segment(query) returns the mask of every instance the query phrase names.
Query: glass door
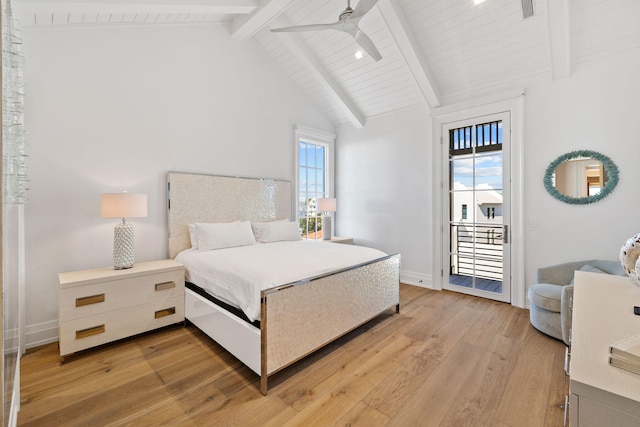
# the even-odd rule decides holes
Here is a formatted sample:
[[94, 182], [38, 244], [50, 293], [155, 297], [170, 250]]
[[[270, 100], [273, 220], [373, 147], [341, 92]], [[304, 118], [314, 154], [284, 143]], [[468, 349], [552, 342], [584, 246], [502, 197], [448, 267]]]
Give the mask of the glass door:
[[443, 130], [443, 152], [447, 166], [444, 170], [447, 176], [443, 177], [447, 191], [446, 200], [448, 204], [447, 223], [448, 230], [445, 234], [444, 260], [447, 265], [443, 268], [444, 288], [456, 291], [506, 302], [510, 302], [511, 289], [509, 267], [510, 260], [509, 243], [509, 188], [510, 176], [509, 157], [510, 125], [508, 112], [444, 125]]

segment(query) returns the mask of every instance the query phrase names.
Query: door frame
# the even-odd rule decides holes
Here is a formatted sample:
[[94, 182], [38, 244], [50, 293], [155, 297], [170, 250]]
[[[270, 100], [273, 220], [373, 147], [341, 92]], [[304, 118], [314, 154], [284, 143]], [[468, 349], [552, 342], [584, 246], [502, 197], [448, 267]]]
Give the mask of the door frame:
[[432, 158], [433, 170], [433, 212], [432, 281], [433, 289], [442, 290], [445, 262], [443, 254], [443, 247], [446, 241], [444, 235], [448, 228], [448, 211], [444, 205], [444, 195], [448, 199], [448, 193], [445, 189], [443, 178], [443, 126], [449, 123], [506, 112], [510, 113], [511, 129], [511, 151], [510, 155], [511, 171], [511, 225], [510, 230], [511, 254], [510, 262], [511, 284], [511, 305], [524, 308], [526, 302], [524, 260], [524, 150], [524, 90], [517, 90], [478, 99], [431, 110], [434, 149]]
[[[491, 115], [443, 123], [441, 126], [443, 130], [440, 154], [443, 173], [443, 190], [440, 195], [441, 199], [442, 217], [446, 218], [445, 231], [442, 236], [443, 242], [441, 249], [443, 265], [441, 272], [443, 289], [452, 290], [463, 293], [504, 302], [511, 303], [511, 290], [512, 286], [510, 270], [511, 264], [511, 239], [508, 233], [507, 240], [501, 243], [503, 252], [502, 257], [503, 273], [501, 294], [474, 288], [463, 287], [449, 283], [451, 263], [451, 234], [450, 223], [452, 214], [451, 209], [452, 186], [450, 182], [446, 183], [446, 176], [451, 176], [451, 165], [449, 150], [450, 145], [449, 134], [450, 130], [464, 127], [480, 125], [491, 122], [502, 122], [503, 140], [499, 152], [502, 157], [502, 193], [503, 197], [502, 220], [501, 224], [510, 230], [511, 224], [510, 182], [511, 170], [510, 158], [511, 142], [511, 125], [510, 112], [499, 112]], [[481, 152], [477, 154], [474, 149], [473, 157], [479, 156], [483, 158], [498, 151]], [[477, 206], [473, 204], [469, 207], [474, 217], [477, 212]], [[473, 220], [474, 227], [478, 224], [478, 220]]]

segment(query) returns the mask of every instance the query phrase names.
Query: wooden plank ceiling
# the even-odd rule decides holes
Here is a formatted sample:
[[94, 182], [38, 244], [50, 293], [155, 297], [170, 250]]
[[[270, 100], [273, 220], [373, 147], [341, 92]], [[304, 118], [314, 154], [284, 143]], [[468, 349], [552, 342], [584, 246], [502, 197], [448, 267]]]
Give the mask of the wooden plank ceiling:
[[[359, 48], [350, 35], [332, 30], [290, 33], [273, 33], [269, 29], [285, 26], [335, 22], [347, 4], [345, 0], [14, 0], [15, 13], [24, 28], [62, 26], [196, 24], [224, 25], [229, 31], [230, 36], [240, 40], [253, 40], [266, 51], [336, 125], [349, 123], [357, 127], [365, 126], [369, 118], [418, 105], [439, 106], [463, 100], [467, 97], [520, 87], [533, 75], [547, 74], [550, 79], [570, 78], [573, 70], [589, 59], [625, 51], [638, 56], [640, 45], [640, 0], [533, 0], [534, 15], [524, 20], [522, 0], [487, 0], [476, 6], [473, 0], [380, 0], [360, 21], [359, 26], [372, 40], [383, 57], [378, 63], [368, 56], [358, 59], [353, 55]], [[352, 0], [352, 7], [357, 8], [359, 0]]]

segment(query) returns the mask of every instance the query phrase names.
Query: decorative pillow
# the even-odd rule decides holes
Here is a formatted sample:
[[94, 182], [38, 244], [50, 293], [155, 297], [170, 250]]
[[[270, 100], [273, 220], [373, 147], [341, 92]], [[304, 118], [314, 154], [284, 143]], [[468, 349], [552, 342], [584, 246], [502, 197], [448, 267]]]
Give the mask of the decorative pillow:
[[197, 242], [197, 247], [199, 251], [203, 251], [233, 247], [251, 245], [256, 243], [252, 230], [250, 221], [239, 221], [228, 223], [195, 223]]
[[196, 232], [196, 228], [195, 224], [188, 224], [188, 227], [191, 245], [192, 248], [197, 250], [198, 248], [197, 236]]
[[262, 222], [252, 223], [252, 226], [255, 237], [258, 242], [267, 243], [281, 241], [290, 241], [301, 240], [299, 226], [297, 222], [290, 222], [286, 219], [282, 220], [267, 222]]
[[[589, 264], [586, 264], [580, 268], [579, 271], [591, 272], [596, 273], [604, 274], [608, 274], [608, 273], [600, 269]], [[574, 284], [574, 279], [572, 279], [570, 283], [570, 284]]]

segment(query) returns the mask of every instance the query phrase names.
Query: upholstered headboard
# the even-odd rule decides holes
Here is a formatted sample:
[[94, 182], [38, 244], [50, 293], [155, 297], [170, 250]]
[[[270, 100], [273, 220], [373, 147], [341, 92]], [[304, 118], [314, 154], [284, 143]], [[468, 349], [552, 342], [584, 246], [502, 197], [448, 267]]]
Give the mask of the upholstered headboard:
[[292, 218], [291, 182], [269, 179], [261, 179], [169, 172], [167, 177], [168, 203], [168, 245], [169, 257], [173, 259], [180, 251], [191, 247], [188, 228], [188, 224], [198, 222], [208, 223], [237, 221], [235, 220], [264, 221], [286, 218]]

